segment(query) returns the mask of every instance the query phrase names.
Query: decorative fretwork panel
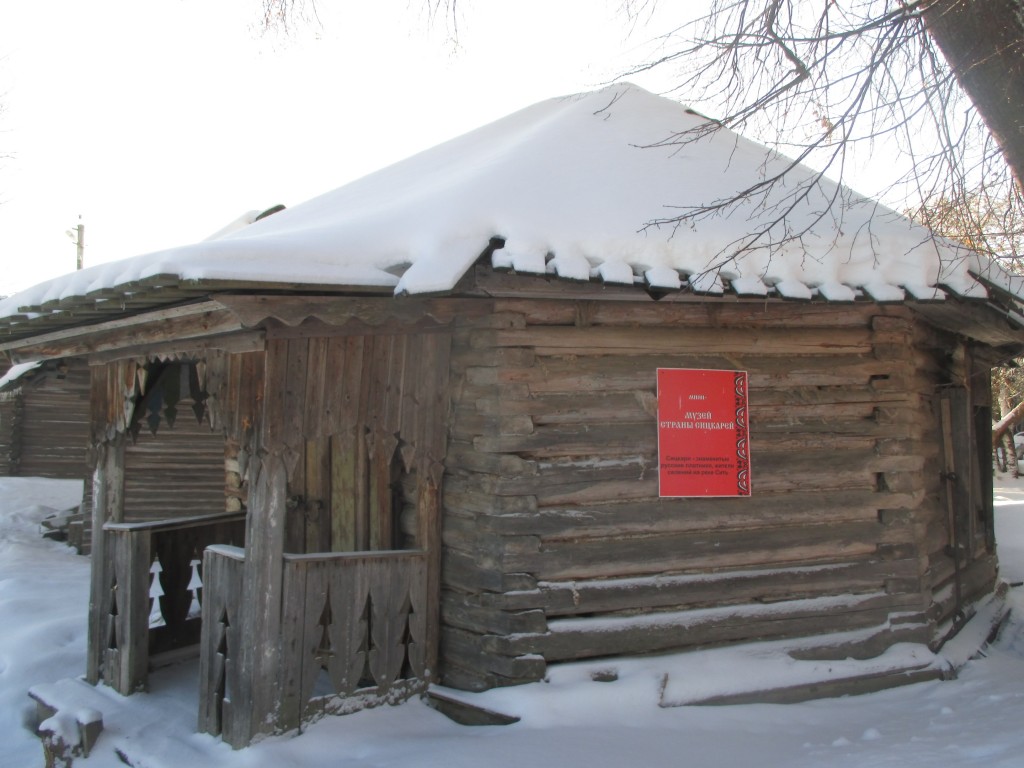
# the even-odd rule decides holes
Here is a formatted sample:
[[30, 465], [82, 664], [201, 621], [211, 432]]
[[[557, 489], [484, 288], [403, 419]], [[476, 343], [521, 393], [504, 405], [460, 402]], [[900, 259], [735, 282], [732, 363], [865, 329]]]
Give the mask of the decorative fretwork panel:
[[238, 685], [237, 679], [241, 618], [239, 614], [244, 562], [242, 549], [230, 547], [214, 547], [204, 551], [203, 570], [209, 587], [204, 590], [200, 667], [199, 730], [214, 735], [225, 733], [232, 728], [232, 705]]
[[425, 687], [431, 672], [425, 668], [426, 626], [426, 556], [421, 550], [292, 557], [286, 557], [283, 634], [281, 729], [289, 729], [325, 713], [349, 712], [384, 703], [400, 701]]
[[201, 623], [198, 608], [203, 599], [202, 574], [197, 554], [213, 543], [242, 544], [244, 537], [244, 516], [223, 514], [151, 523], [108, 524], [103, 528], [111, 555], [104, 565], [108, 589], [104, 590], [98, 607], [105, 626], [100, 652], [100, 676], [113, 688], [125, 695], [145, 688], [151, 659], [158, 654], [177, 651], [199, 644]]

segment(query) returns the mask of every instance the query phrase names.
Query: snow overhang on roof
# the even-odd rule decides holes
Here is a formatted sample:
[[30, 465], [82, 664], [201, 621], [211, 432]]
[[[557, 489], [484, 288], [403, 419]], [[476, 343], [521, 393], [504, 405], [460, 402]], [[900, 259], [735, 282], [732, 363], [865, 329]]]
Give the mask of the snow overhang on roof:
[[13, 365], [0, 379], [0, 392], [6, 392], [17, 388], [22, 383], [22, 379], [29, 373], [38, 369], [43, 365], [43, 361], [34, 361], [36, 362], [22, 363]]
[[[235, 286], [423, 294], [450, 291], [494, 240], [504, 244], [492, 255], [493, 267], [529, 274], [552, 274], [570, 280], [645, 285], [654, 290], [843, 301], [942, 300], [948, 295], [986, 300], [990, 288], [1013, 304], [1024, 299], [1021, 282], [990, 261], [957, 244], [934, 237], [927, 229], [798, 165], [780, 183], [717, 214], [675, 224], [672, 218], [747, 190], [791, 164], [789, 160], [726, 129], [715, 130], [695, 143], [682, 144], [672, 138], [707, 122], [679, 104], [624, 83], [593, 92], [544, 101], [297, 206], [200, 243], [93, 267], [40, 285], [0, 302], [0, 332], [46, 315], [60, 324], [61, 313], [86, 318], [111, 310], [131, 311], [208, 294], [210, 290]], [[758, 231], [763, 236], [736, 253]]]

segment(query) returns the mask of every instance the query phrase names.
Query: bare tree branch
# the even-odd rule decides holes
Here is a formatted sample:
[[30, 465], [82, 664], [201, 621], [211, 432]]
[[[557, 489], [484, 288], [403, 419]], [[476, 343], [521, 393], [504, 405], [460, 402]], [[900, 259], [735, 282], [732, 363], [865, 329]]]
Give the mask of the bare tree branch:
[[[736, 129], [793, 157], [794, 163], [733, 195], [650, 222], [650, 226], [687, 225], [753, 199], [767, 200], [797, 164], [807, 163], [821, 170], [775, 200], [767, 223], [720, 254], [724, 261], [749, 249], [772, 251], [807, 234], [808, 227], [787, 227], [788, 216], [815, 190], [820, 190], [824, 173], [842, 182], [852, 151], [891, 147], [910, 160], [908, 171], [876, 194], [901, 192], [919, 205], [939, 199], [963, 212], [977, 234], [994, 232], [990, 216], [982, 221], [971, 202], [981, 196], [994, 202], [1010, 232], [1021, 219], [1022, 200], [1005, 147], [961, 87], [962, 80], [934, 39], [938, 19], [960, 18], [951, 9], [973, 12], [980, 3], [966, 4], [966, 0], [856, 0], [812, 4], [789, 0], [715, 0], [708, 14], [659, 36], [652, 54], [622, 76], [626, 78], [655, 70], [669, 70], [675, 83], [670, 92], [721, 118], [665, 140], [681, 146], [699, 140], [723, 126]], [[1019, 14], [1004, 25], [1012, 31], [1000, 39], [998, 50], [984, 50], [985, 40], [967, 40], [975, 48], [961, 58], [970, 62], [1010, 55], [1007, 77], [1015, 77], [1014, 58], [1024, 51]], [[995, 13], [1002, 13], [1017, 0], [982, 0]], [[626, 4], [629, 14], [648, 7], [648, 2]], [[1020, 251], [1012, 248], [997, 255], [1015, 257]]]

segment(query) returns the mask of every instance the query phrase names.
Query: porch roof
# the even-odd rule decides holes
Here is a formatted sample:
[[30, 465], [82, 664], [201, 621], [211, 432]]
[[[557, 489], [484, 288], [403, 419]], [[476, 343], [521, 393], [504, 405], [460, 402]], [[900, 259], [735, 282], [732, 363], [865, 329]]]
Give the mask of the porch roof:
[[[623, 83], [596, 91], [544, 101], [295, 207], [273, 214], [215, 239], [101, 265], [43, 283], [0, 302], [0, 342], [200, 299], [222, 290], [427, 294], [448, 292], [484, 253], [496, 269], [621, 285], [642, 285], [654, 291], [840, 301], [943, 301], [947, 296], [999, 303], [1014, 326], [1023, 324], [1024, 283], [990, 260], [798, 165], [779, 184], [759, 187], [793, 162], [720, 127], [694, 143], [680, 143], [681, 133], [708, 125], [707, 120], [675, 102]], [[740, 193], [746, 198], [721, 212], [677, 223], [673, 218]]]

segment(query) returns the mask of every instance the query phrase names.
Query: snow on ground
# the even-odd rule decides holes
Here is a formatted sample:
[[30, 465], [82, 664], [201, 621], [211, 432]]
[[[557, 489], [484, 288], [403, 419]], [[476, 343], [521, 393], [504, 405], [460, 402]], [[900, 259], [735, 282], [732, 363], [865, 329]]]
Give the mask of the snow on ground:
[[[59, 481], [0, 478], [0, 744], [0, 768], [28, 768], [42, 765], [41, 744], [25, 725], [32, 718], [28, 687], [50, 685], [88, 692], [90, 706], [99, 700], [106, 727], [89, 759], [75, 762], [85, 768], [122, 768], [119, 749], [139, 768], [226, 768], [344, 766], [443, 768], [538, 765], [563, 768], [682, 765], [692, 768], [731, 765], [841, 768], [1003, 766], [1024, 765], [1024, 587], [1010, 588], [1012, 619], [984, 657], [970, 662], [955, 681], [922, 683], [880, 693], [797, 704], [659, 708], [664, 672], [711, 675], [711, 666], [696, 672], [681, 656], [553, 667], [548, 682], [490, 692], [484, 702], [523, 718], [517, 725], [498, 727], [460, 727], [418, 701], [316, 722], [301, 735], [271, 737], [245, 750], [233, 751], [212, 737], [194, 733], [196, 685], [184, 678], [180, 666], [153, 674], [151, 693], [125, 698], [104, 687], [92, 689], [73, 679], [84, 670], [88, 562], [63, 546], [37, 537], [38, 521], [52, 510], [77, 504], [80, 486]], [[1004, 579], [1024, 582], [1024, 482], [1000, 478], [996, 495], [997, 527]], [[724, 679], [753, 657], [734, 650], [723, 658], [737, 663], [713, 671]], [[615, 683], [592, 682], [591, 669], [615, 667], [620, 677]]]

